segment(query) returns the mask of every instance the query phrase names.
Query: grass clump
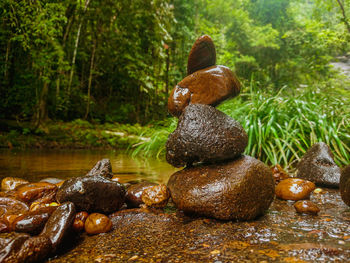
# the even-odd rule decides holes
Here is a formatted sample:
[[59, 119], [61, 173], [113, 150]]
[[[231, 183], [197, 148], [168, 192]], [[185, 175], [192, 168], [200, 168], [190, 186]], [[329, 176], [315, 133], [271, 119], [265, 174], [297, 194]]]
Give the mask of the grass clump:
[[[350, 160], [350, 98], [344, 90], [333, 85], [320, 84], [316, 87], [306, 87], [294, 90], [281, 89], [278, 93], [266, 92], [252, 85], [238, 97], [227, 101], [217, 108], [240, 122], [249, 136], [249, 141], [245, 153], [259, 159], [268, 164], [279, 164], [288, 168], [292, 167], [314, 143], [322, 141], [330, 146], [334, 154], [335, 160], [339, 166], [349, 164]], [[151, 136], [151, 140], [139, 146], [134, 150], [134, 154], [142, 153], [146, 155], [162, 156], [165, 152], [165, 143], [169, 134], [175, 129], [176, 119], [168, 120], [169, 125], [155, 131]]]

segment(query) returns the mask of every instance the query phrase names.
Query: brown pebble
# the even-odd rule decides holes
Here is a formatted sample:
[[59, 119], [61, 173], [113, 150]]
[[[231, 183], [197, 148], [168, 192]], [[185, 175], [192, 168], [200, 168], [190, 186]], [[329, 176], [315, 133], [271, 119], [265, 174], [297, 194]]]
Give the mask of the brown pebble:
[[74, 220], [73, 225], [73, 229], [78, 232], [79, 232], [83, 231], [85, 224], [85, 222], [88, 216], [89, 216], [87, 212], [83, 211], [77, 213]]
[[286, 171], [284, 171], [284, 169], [278, 164], [275, 165], [275, 166], [271, 168], [272, 173], [275, 180], [276, 185], [277, 184], [281, 181], [286, 179], [290, 177]]
[[295, 208], [298, 213], [302, 213], [309, 214], [317, 215], [320, 210], [315, 203], [312, 202], [308, 200], [304, 200], [300, 201], [297, 201], [294, 205]]
[[105, 233], [111, 230], [112, 226], [112, 222], [111, 221], [106, 215], [98, 213], [93, 213], [89, 215], [85, 222], [85, 229], [86, 233], [92, 235], [101, 233]]
[[168, 188], [163, 184], [161, 184], [145, 189], [142, 194], [142, 200], [148, 207], [161, 208], [165, 207], [170, 197], [170, 194]]
[[277, 197], [281, 199], [288, 200], [293, 200], [295, 201], [309, 198], [310, 194], [315, 188], [315, 184], [309, 181], [301, 179], [295, 178], [289, 178], [282, 181], [276, 186], [275, 191]]
[[45, 182], [40, 182], [36, 183], [33, 183], [25, 185], [20, 186], [15, 190], [17, 190], [16, 197], [25, 202], [32, 202], [36, 200], [44, 197], [48, 195], [50, 196], [50, 201], [52, 198], [52, 193], [57, 191], [57, 186], [53, 184]]
[[8, 225], [4, 220], [0, 220], [0, 233], [10, 232], [10, 229]]
[[1, 191], [8, 191], [13, 190], [18, 186], [29, 183], [28, 181], [20, 178], [12, 177], [7, 177], [3, 179], [1, 183]]

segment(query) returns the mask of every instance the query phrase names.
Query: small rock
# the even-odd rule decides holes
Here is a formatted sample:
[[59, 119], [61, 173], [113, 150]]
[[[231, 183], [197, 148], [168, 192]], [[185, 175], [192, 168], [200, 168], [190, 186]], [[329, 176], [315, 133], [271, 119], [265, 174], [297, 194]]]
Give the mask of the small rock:
[[1, 185], [1, 191], [8, 191], [13, 190], [18, 186], [29, 183], [28, 181], [20, 178], [12, 177], [6, 177], [2, 180]]
[[80, 232], [84, 229], [85, 223], [86, 220], [89, 215], [87, 212], [83, 211], [76, 213], [76, 215], [73, 224], [73, 229], [78, 232]]
[[340, 186], [339, 184], [340, 189], [341, 197], [345, 204], [348, 204], [346, 205], [350, 206], [350, 165], [347, 165], [342, 171], [340, 181]]
[[52, 244], [53, 250], [57, 250], [56, 249], [73, 224], [76, 212], [74, 204], [70, 202], [66, 202], [60, 206], [52, 213], [40, 235], [41, 236], [45, 236], [50, 239]]
[[315, 188], [315, 184], [309, 181], [301, 179], [295, 178], [289, 178], [282, 181], [276, 186], [275, 191], [277, 197], [281, 199], [288, 200], [293, 200], [295, 201], [309, 198], [310, 194]]
[[109, 214], [116, 211], [123, 205], [125, 197], [125, 189], [120, 183], [112, 181], [102, 176], [86, 176], [69, 179], [65, 182], [58, 191], [56, 197], [58, 202], [62, 203], [69, 201], [75, 204], [77, 211], [98, 212]]
[[166, 158], [169, 163], [176, 167], [180, 167], [186, 165], [190, 165], [197, 162], [207, 162], [211, 163], [216, 162], [233, 159], [239, 157], [243, 152], [248, 142], [248, 137], [242, 126], [238, 122], [211, 106], [198, 104], [190, 104], [185, 110], [179, 120], [176, 130], [170, 134], [166, 144]]
[[294, 205], [295, 208], [298, 213], [302, 213], [307, 214], [317, 215], [320, 210], [315, 203], [312, 202], [308, 200], [304, 200], [300, 201], [297, 201]]
[[238, 95], [240, 91], [240, 83], [232, 71], [227, 67], [219, 65], [199, 70], [187, 76], [174, 87], [168, 99], [168, 111], [174, 116], [179, 117], [187, 106], [191, 104], [203, 104], [215, 106], [227, 99]]
[[315, 183], [317, 185], [329, 187], [338, 187], [340, 178], [341, 171], [334, 161], [332, 153], [328, 145], [322, 142], [314, 144], [305, 154], [299, 163], [297, 167], [297, 177], [308, 180]]
[[5, 221], [0, 219], [0, 233], [3, 233], [10, 232], [10, 229], [8, 225]]
[[45, 182], [39, 182], [37, 183], [32, 183], [20, 186], [16, 188], [16, 197], [23, 201], [27, 203], [29, 203], [41, 198], [45, 198], [47, 195], [51, 200], [53, 195], [54, 196], [57, 190], [57, 186], [54, 184], [49, 183]]
[[21, 233], [12, 232], [10, 233], [4, 233], [0, 234], [0, 262], [18, 262], [15, 260], [17, 255], [25, 241], [30, 238], [30, 235]]
[[275, 183], [277, 184], [281, 181], [290, 177], [287, 172], [284, 171], [282, 167], [278, 164], [277, 164], [271, 169], [274, 179], [275, 179]]
[[145, 189], [142, 194], [142, 201], [147, 205], [145, 206], [156, 208], [164, 208], [168, 202], [169, 198], [170, 198], [170, 194], [165, 184], [161, 184]]
[[86, 233], [92, 235], [94, 234], [105, 233], [111, 230], [112, 226], [112, 222], [111, 221], [106, 215], [97, 213], [93, 213], [89, 215], [85, 222], [85, 229]]
[[101, 176], [109, 179], [113, 177], [112, 168], [112, 167], [111, 163], [109, 159], [103, 159], [99, 161], [98, 161], [94, 167], [87, 173], [87, 176]]
[[24, 262], [28, 263], [33, 262], [42, 262], [50, 253], [52, 249], [52, 245], [50, 240], [48, 237], [44, 236], [34, 236], [36, 237], [31, 237], [24, 242], [15, 258], [16, 262]]
[[212, 165], [205, 165], [186, 168], [173, 174], [170, 178], [168, 184], [172, 199], [177, 208], [189, 214], [195, 214], [225, 220], [251, 220], [263, 214], [269, 207], [274, 197], [274, 180], [270, 169], [260, 161], [250, 156], [242, 156], [236, 160], [229, 162]]
[[140, 205], [144, 203], [141, 197], [144, 190], [146, 189], [154, 186], [158, 184], [156, 184], [151, 182], [145, 181], [129, 186], [131, 187], [128, 187], [125, 198], [125, 202], [126, 202], [129, 208], [136, 208], [140, 206]]
[[207, 35], [203, 35], [196, 40], [189, 54], [187, 68], [187, 75], [189, 75], [201, 69], [208, 68], [206, 67], [214, 66], [216, 63], [216, 51], [215, 46], [211, 38]]
[[7, 197], [0, 197], [0, 216], [7, 214], [22, 214], [29, 210], [29, 208], [27, 204], [21, 201], [17, 200], [13, 198]]

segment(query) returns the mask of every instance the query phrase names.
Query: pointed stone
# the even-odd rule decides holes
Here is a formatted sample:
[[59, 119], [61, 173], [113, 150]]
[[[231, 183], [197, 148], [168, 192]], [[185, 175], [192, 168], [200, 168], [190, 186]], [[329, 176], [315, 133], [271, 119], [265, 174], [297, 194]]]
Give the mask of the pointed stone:
[[227, 67], [218, 65], [220, 66], [214, 66], [200, 70], [188, 76], [178, 83], [172, 91], [168, 100], [168, 111], [174, 116], [179, 117], [188, 104], [203, 104], [215, 106], [229, 98], [238, 95], [240, 91], [240, 83], [232, 71]]
[[224, 220], [251, 220], [263, 214], [269, 207], [274, 197], [274, 192], [275, 186], [271, 171], [264, 163], [250, 156], [242, 156], [236, 160], [219, 164], [196, 166], [184, 169], [173, 174], [170, 178], [168, 184], [172, 199], [177, 208], [188, 214], [204, 216]]
[[233, 159], [240, 156], [243, 152], [248, 142], [248, 137], [242, 126], [235, 120], [211, 106], [200, 104], [190, 104], [185, 110], [179, 120], [178, 125], [175, 131], [169, 135], [166, 145], [166, 158], [169, 163], [176, 167], [180, 167], [186, 165], [199, 162], [209, 162], [209, 163]]
[[196, 40], [189, 54], [187, 68], [187, 75], [189, 75], [201, 69], [202, 69], [215, 65], [216, 61], [216, 51], [215, 46], [211, 38], [207, 35], [203, 35]]
[[322, 142], [314, 144], [305, 154], [299, 163], [297, 167], [297, 177], [308, 180], [315, 183], [316, 185], [330, 187], [338, 187], [339, 185], [340, 175], [341, 171], [334, 161], [332, 153], [328, 145]]

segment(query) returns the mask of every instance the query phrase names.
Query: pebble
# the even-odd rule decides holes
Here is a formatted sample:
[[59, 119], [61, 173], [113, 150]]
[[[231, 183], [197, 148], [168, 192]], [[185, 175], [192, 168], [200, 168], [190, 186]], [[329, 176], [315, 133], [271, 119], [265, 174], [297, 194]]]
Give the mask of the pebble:
[[168, 202], [170, 195], [169, 191], [166, 186], [167, 185], [161, 184], [151, 187], [150, 187], [144, 190], [142, 194], [142, 200], [148, 207], [161, 208], [165, 207]]
[[320, 210], [315, 203], [312, 202], [308, 200], [304, 200], [300, 201], [297, 201], [294, 205], [294, 207], [298, 213], [302, 213], [307, 214], [317, 215]]
[[111, 221], [106, 215], [98, 213], [91, 213], [87, 218], [85, 222], [85, 229], [86, 233], [92, 235], [101, 233], [105, 233], [111, 230], [112, 228], [112, 223]]
[[315, 184], [309, 181], [301, 179], [295, 178], [289, 178], [282, 181], [276, 186], [275, 191], [277, 197], [281, 199], [288, 200], [292, 200], [296, 201], [309, 198], [310, 194], [315, 188]]
[[18, 186], [29, 183], [28, 181], [20, 178], [12, 177], [6, 177], [2, 180], [1, 185], [1, 191], [8, 191], [13, 190]]

